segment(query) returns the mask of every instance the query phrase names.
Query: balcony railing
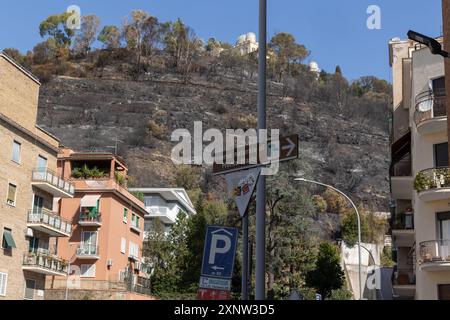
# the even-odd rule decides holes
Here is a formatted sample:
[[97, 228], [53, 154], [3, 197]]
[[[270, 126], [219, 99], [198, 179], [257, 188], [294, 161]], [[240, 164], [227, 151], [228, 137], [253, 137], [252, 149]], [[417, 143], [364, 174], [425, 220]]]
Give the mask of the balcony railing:
[[79, 218], [79, 223], [82, 224], [90, 224], [88, 223], [96, 224], [100, 224], [102, 223], [101, 214], [99, 213], [94, 214], [84, 213], [80, 213]]
[[417, 96], [415, 101], [416, 105], [415, 116], [415, 120], [416, 126], [423, 122], [430, 119], [438, 117], [443, 117], [447, 115], [446, 110], [446, 96], [444, 90], [439, 90], [435, 91], [428, 91], [421, 93]]
[[44, 182], [48, 183], [57, 188], [73, 196], [75, 193], [75, 188], [73, 184], [66, 180], [62, 178], [54, 172], [48, 169], [37, 169], [33, 171], [32, 176], [32, 181], [35, 182]]
[[28, 253], [24, 255], [23, 260], [23, 265], [28, 267], [32, 267], [41, 268], [53, 272], [62, 273], [67, 274], [68, 268], [68, 262], [62, 259], [43, 253], [37, 252], [35, 253]]
[[414, 228], [414, 214], [412, 213], [407, 213], [409, 214], [403, 213], [398, 213], [400, 214], [395, 214], [393, 219], [392, 222], [392, 229], [399, 230], [413, 230]]
[[119, 280], [124, 282], [128, 291], [139, 293], [139, 294], [150, 295], [152, 294], [151, 280], [146, 278], [135, 275], [128, 272], [120, 272], [119, 275]]
[[28, 214], [27, 223], [32, 224], [41, 224], [57, 230], [63, 233], [70, 234], [72, 230], [72, 225], [70, 221], [63, 218], [54, 213], [47, 209], [43, 208], [39, 209], [29, 210]]
[[99, 246], [91, 245], [82, 245], [77, 248], [77, 254], [76, 252], [77, 257], [87, 258], [91, 257], [94, 258], [99, 256]]
[[414, 188], [417, 192], [421, 192], [426, 190], [444, 188], [450, 187], [450, 167], [442, 167], [440, 168], [433, 168], [422, 171], [418, 173], [415, 179], [414, 184]]
[[431, 241], [421, 242], [419, 246], [420, 250], [419, 252], [420, 256], [420, 262], [424, 263], [441, 262], [450, 262], [450, 240], [433, 240]]

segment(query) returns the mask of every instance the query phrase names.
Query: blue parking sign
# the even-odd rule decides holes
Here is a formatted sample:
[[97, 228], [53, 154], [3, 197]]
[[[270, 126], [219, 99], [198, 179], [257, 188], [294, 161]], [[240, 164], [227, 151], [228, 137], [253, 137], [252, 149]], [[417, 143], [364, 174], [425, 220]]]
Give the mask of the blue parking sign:
[[201, 275], [207, 277], [226, 278], [230, 279], [232, 276], [238, 236], [238, 231], [236, 228], [209, 226], [206, 233], [203, 259]]

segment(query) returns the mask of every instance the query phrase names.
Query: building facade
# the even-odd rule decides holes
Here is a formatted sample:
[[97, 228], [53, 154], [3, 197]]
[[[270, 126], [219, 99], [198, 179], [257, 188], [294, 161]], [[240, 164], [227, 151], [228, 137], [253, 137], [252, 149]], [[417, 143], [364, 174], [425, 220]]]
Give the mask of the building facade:
[[61, 240], [58, 244], [60, 254], [70, 263], [70, 281], [60, 277], [55, 277], [47, 283], [47, 290], [53, 294], [48, 298], [55, 299], [61, 299], [61, 293], [65, 294], [67, 299], [83, 299], [87, 298], [98, 299], [141, 299], [146, 298], [135, 294], [150, 294], [149, 282], [142, 275], [141, 269], [144, 229], [144, 219], [146, 212], [143, 202], [129, 192], [126, 186], [128, 169], [122, 159], [109, 153], [80, 153], [67, 149], [62, 149], [58, 157], [58, 171], [65, 178], [71, 180], [75, 188], [75, 196], [71, 199], [63, 199], [61, 206], [62, 217], [72, 222], [72, 236]]
[[195, 209], [185, 189], [179, 188], [134, 188], [129, 191], [142, 194], [147, 213], [145, 217], [145, 233], [146, 235], [151, 232], [154, 226], [154, 222], [157, 221], [163, 226], [166, 232], [170, 231], [171, 227], [176, 223], [178, 215], [182, 212], [188, 215], [191, 215], [196, 213]]
[[432, 54], [429, 49], [412, 42], [393, 39], [389, 45], [393, 79], [392, 142], [391, 146], [392, 162], [391, 169], [392, 233], [397, 263], [394, 285], [394, 294], [398, 299], [443, 300], [450, 298], [450, 185], [450, 175], [448, 150], [446, 82], [444, 60], [441, 56]]
[[58, 239], [71, 237], [71, 222], [61, 217], [61, 201], [65, 198], [72, 198], [74, 194], [74, 186], [67, 180], [61, 178], [56, 172], [59, 141], [36, 125], [38, 99], [40, 83], [35, 77], [4, 54], [0, 54], [0, 141], [4, 148], [0, 155], [0, 205], [2, 212], [0, 216], [0, 234], [2, 238], [2, 246], [0, 250], [0, 299], [44, 299], [45, 281], [47, 275], [56, 275], [64, 277], [67, 273], [67, 262], [58, 257]]

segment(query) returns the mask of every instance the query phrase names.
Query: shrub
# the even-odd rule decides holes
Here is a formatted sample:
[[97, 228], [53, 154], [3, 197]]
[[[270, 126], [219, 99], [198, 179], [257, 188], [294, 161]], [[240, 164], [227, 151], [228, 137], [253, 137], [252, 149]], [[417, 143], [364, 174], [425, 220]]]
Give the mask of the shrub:
[[414, 189], [418, 192], [420, 192], [430, 188], [431, 186], [432, 180], [426, 176], [423, 172], [419, 172], [416, 177], [414, 183]]
[[149, 132], [156, 136], [156, 137], [161, 139], [167, 132], [167, 127], [164, 125], [160, 125], [153, 120], [150, 120], [148, 124], [148, 128]]
[[353, 296], [352, 292], [345, 288], [341, 288], [341, 289], [332, 290], [329, 298], [327, 299], [332, 300], [352, 300]]

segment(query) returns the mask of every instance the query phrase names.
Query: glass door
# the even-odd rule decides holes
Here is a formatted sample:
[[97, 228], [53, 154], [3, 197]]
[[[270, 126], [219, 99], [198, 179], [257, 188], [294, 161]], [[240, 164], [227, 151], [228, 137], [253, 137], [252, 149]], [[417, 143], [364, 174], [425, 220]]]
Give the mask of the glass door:
[[443, 212], [437, 214], [438, 226], [438, 230], [440, 255], [439, 256], [446, 259], [450, 256], [449, 244], [450, 238], [450, 212]]
[[96, 250], [97, 244], [97, 232], [93, 232], [87, 231], [89, 232], [83, 232], [82, 235], [82, 246], [83, 254], [88, 255], [96, 255], [97, 253], [97, 248]]
[[47, 159], [45, 157], [39, 156], [38, 155], [37, 164], [37, 170], [41, 172], [42, 172], [46, 171], [47, 167]]

